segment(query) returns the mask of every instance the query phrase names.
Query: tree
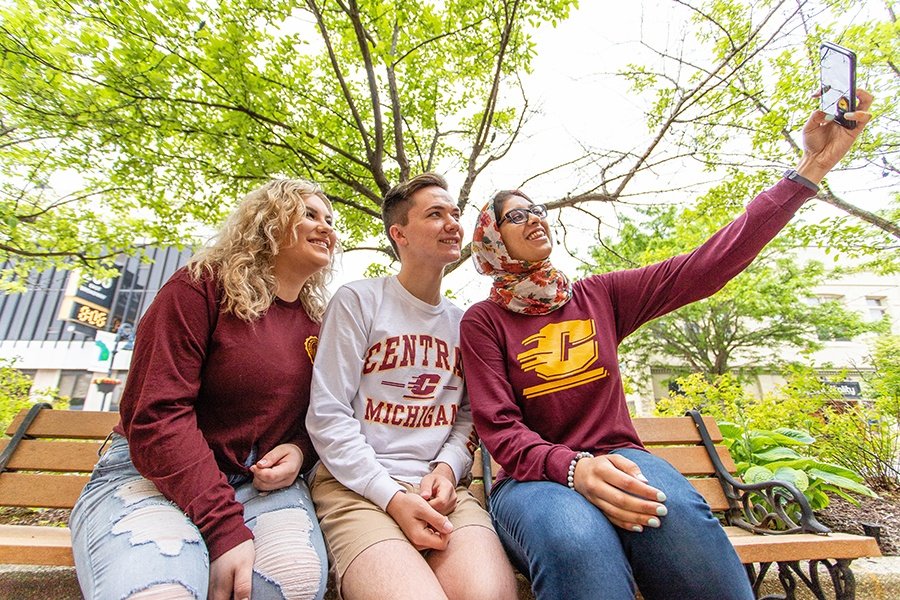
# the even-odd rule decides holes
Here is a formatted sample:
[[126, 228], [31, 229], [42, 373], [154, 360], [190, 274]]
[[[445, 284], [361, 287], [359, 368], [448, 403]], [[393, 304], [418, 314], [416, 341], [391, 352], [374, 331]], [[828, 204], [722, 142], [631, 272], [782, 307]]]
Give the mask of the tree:
[[[848, 311], [835, 302], [813, 305], [809, 302], [813, 289], [827, 275], [823, 265], [815, 261], [801, 262], [792, 250], [796, 243], [796, 227], [789, 227], [741, 274], [710, 298], [691, 304], [647, 324], [625, 340], [622, 346], [622, 358], [627, 365], [648, 365], [654, 359], [666, 362], [677, 371], [700, 373], [710, 378], [734, 371], [777, 366], [782, 349], [790, 348], [806, 353], [820, 348], [819, 334], [824, 331], [835, 331], [851, 337], [886, 324], [868, 325], [857, 313]], [[755, 183], [739, 177], [705, 195], [696, 206], [681, 210], [671, 207], [651, 207], [638, 211], [641, 221], [624, 217], [616, 240], [607, 239], [593, 251], [596, 272], [644, 266], [691, 250], [702, 243], [740, 210], [740, 195], [733, 192], [732, 187], [741, 191]], [[762, 186], [757, 175], [755, 185]]]
[[[465, 210], [477, 178], [506, 156], [525, 128], [530, 110], [520, 77], [530, 69], [536, 49], [531, 35], [539, 24], [566, 19], [574, 0], [449, 0], [434, 6], [425, 2], [361, 0], [287, 2], [154, 0], [141, 4], [94, 0], [23, 0], [0, 11], [0, 56], [5, 77], [0, 82], [0, 121], [9, 141], [0, 144], [0, 165], [17, 188], [3, 200], [0, 252], [39, 261], [80, 255], [83, 263], [141, 243], [192, 242], [203, 224], [216, 222], [240, 193], [272, 175], [305, 176], [324, 183], [340, 213], [346, 248], [372, 247], [381, 195], [388, 185], [425, 169], [462, 172], [458, 203]], [[581, 223], [601, 204], [619, 203], [649, 191], [707, 189], [709, 180], [766, 170], [769, 182], [797, 160], [795, 133], [812, 106], [801, 99], [815, 85], [817, 41], [836, 38], [858, 49], [867, 86], [877, 95], [879, 115], [846, 167], [883, 171], [888, 190], [897, 187], [897, 22], [891, 5], [869, 0], [852, 27], [838, 28], [847, 8], [831, 0], [699, 0], [674, 2], [684, 23], [681, 47], [644, 46], [654, 52], [654, 65], [634, 65], [622, 73], [646, 107], [647, 143], [627, 141], [565, 157], [559, 167], [524, 174], [522, 182], [553, 181], [557, 189], [547, 205], [576, 213]], [[808, 242], [865, 255], [883, 272], [897, 270], [898, 204], [869, 212], [841, 197], [836, 188], [826, 187], [818, 197], [848, 215], [805, 230]], [[79, 193], [58, 198], [45, 189], [50, 172], [70, 167], [86, 176]], [[670, 182], [656, 174], [672, 165], [707, 166], [711, 174]]]
[[793, 133], [799, 131], [810, 110], [805, 91], [818, 87], [818, 45], [823, 40], [837, 40], [855, 50], [860, 59], [858, 84], [873, 90], [878, 99], [874, 109], [876, 117], [862, 139], [845, 160], [843, 168], [872, 171], [882, 176], [885, 188], [893, 191], [893, 204], [872, 213], [848, 202], [826, 181], [816, 198], [846, 213], [805, 228], [803, 240], [840, 253], [868, 258], [863, 267], [885, 272], [898, 272], [900, 264], [896, 250], [900, 245], [900, 138], [900, 74], [896, 57], [900, 56], [900, 26], [891, 1], [857, 3], [850, 26], [845, 4], [828, 0], [746, 2], [741, 0], [675, 0], [688, 14], [692, 39], [684, 39], [680, 48], [663, 48], [647, 43], [657, 59], [653, 66], [633, 65], [622, 74], [632, 80], [634, 89], [656, 98], [646, 116], [661, 140], [665, 138], [670, 144], [666, 151], [675, 156], [689, 157], [710, 171], [724, 174], [729, 179], [761, 168], [770, 169], [773, 165], [792, 166], [802, 152]]
[[[341, 216], [344, 245], [352, 249], [377, 233], [381, 195], [393, 184], [418, 172], [449, 164], [466, 173], [457, 201], [464, 209], [477, 176], [490, 164], [502, 158], [521, 130], [526, 104], [517, 79], [535, 56], [530, 33], [540, 24], [565, 18], [574, 0], [451, 0], [434, 5], [415, 1], [350, 0], [293, 2], [153, 0], [141, 4], [106, 0], [23, 0], [0, 10], [0, 58], [4, 75], [0, 83], [0, 177], [3, 181], [0, 230], [0, 257], [18, 259], [19, 276], [28, 268], [76, 258], [87, 267], [144, 243], [181, 243], [193, 240], [202, 226], [218, 222], [239, 194], [273, 176], [301, 176], [322, 182]], [[50, 174], [63, 169], [75, 170], [84, 177], [77, 193], [57, 196], [46, 188]]]

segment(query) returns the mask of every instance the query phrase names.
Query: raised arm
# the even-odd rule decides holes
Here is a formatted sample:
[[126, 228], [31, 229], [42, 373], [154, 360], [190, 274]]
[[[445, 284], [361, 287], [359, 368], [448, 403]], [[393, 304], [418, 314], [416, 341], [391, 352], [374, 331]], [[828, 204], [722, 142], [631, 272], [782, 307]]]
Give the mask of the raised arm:
[[859, 123], [852, 131], [825, 119], [825, 112], [814, 111], [803, 128], [804, 152], [796, 171], [802, 179], [783, 179], [773, 187], [762, 192], [748, 204], [744, 212], [692, 252], [640, 269], [616, 272], [596, 281], [610, 287], [609, 293], [618, 311], [616, 316], [617, 340], [621, 341], [643, 323], [713, 294], [749, 265], [764, 247], [780, 232], [806, 200], [815, 195], [818, 183], [847, 153], [871, 117], [868, 111], [873, 97], [864, 90], [857, 90], [860, 109], [846, 115]]

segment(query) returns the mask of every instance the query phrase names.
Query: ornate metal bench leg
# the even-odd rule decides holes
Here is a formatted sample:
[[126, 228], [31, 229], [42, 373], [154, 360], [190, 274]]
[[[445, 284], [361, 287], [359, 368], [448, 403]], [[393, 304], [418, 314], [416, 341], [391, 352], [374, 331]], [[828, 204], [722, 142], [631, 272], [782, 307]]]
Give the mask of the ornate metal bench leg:
[[[778, 571], [779, 581], [785, 592], [785, 596], [786, 600], [795, 600], [796, 584], [796, 580], [793, 573], [797, 571], [801, 579], [805, 579], [802, 572], [798, 572], [799, 566], [797, 562], [785, 563], [778, 563]], [[825, 600], [820, 597], [819, 600]]]
[[759, 600], [792, 600], [793, 596], [787, 596], [779, 594], [769, 594], [765, 596], [760, 596], [760, 588], [762, 587], [763, 581], [772, 563], [767, 562], [759, 564], [760, 571], [757, 574], [755, 565], [752, 563], [744, 565], [751, 583], [752, 590], [755, 598]]
[[818, 597], [825, 598], [819, 582], [818, 571], [818, 564], [823, 565], [829, 573], [834, 590], [836, 600], [855, 600], [855, 579], [850, 568], [851, 559], [839, 559], [832, 561], [828, 560], [814, 561], [809, 562], [810, 578], [816, 587], [812, 590]]
[[786, 600], [795, 600], [797, 578], [803, 583], [817, 600], [827, 600], [833, 596], [827, 594], [823, 589], [819, 574], [819, 566], [823, 565], [829, 574], [834, 592], [834, 600], [855, 600], [855, 580], [850, 567], [851, 560], [839, 559], [834, 561], [826, 560], [810, 560], [808, 576], [802, 569], [798, 561], [787, 561], [778, 563], [779, 580], [784, 591]]

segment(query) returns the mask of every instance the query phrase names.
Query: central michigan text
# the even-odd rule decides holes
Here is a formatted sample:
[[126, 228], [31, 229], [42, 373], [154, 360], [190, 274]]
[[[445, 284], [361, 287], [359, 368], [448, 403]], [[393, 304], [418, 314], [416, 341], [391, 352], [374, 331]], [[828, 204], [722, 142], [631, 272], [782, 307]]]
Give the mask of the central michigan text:
[[396, 404], [383, 401], [377, 402], [370, 398], [366, 398], [366, 404], [364, 420], [372, 422], [410, 428], [422, 428], [452, 426], [456, 420], [458, 408], [455, 404], [432, 406]]
[[446, 341], [429, 335], [421, 334], [406, 335], [389, 337], [372, 345], [366, 352], [363, 370], [363, 374], [369, 374], [404, 367], [419, 366], [448, 371], [459, 377], [463, 377], [461, 353], [458, 347], [451, 348]]

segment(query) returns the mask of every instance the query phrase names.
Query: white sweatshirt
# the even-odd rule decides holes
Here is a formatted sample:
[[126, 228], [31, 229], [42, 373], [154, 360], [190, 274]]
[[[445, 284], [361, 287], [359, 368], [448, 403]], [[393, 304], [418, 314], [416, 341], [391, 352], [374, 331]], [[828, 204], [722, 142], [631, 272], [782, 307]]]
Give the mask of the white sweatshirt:
[[471, 413], [464, 385], [459, 338], [459, 324], [463, 311], [444, 298], [437, 307], [422, 301], [409, 293], [395, 277], [360, 280], [341, 287], [330, 302], [323, 319], [313, 372], [310, 404], [306, 422], [309, 435], [322, 463], [340, 483], [384, 509], [395, 493], [404, 489], [394, 479], [416, 484], [440, 462], [449, 465], [458, 481], [470, 470], [475, 446]]

